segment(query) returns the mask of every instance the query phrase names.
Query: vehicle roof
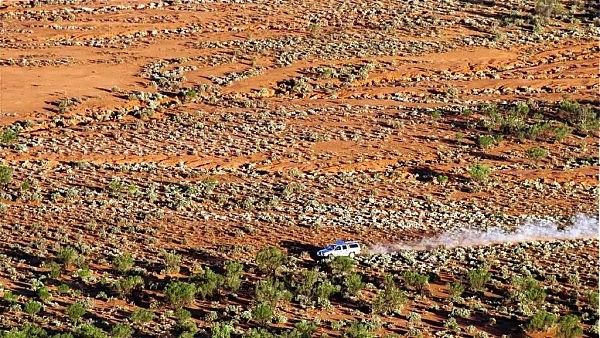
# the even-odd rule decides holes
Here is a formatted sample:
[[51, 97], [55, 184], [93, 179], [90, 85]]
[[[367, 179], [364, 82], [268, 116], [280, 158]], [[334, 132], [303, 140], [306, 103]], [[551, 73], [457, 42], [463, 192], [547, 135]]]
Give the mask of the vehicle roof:
[[353, 240], [351, 241], [347, 241], [339, 240], [335, 242], [335, 245], [353, 244], [358, 244], [358, 242]]

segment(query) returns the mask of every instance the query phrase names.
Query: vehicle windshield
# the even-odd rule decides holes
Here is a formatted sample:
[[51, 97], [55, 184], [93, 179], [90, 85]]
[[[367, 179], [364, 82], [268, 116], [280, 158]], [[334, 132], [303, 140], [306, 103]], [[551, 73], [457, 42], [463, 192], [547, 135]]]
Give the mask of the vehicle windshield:
[[335, 246], [333, 245], [329, 245], [324, 249], [327, 250], [333, 250]]

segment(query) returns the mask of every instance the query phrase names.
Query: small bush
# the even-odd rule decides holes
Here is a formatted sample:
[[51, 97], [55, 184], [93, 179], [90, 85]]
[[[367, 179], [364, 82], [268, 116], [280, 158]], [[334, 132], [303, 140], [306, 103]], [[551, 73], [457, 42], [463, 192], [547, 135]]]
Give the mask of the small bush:
[[0, 133], [0, 143], [4, 144], [8, 144], [14, 142], [17, 138], [18, 134], [15, 130], [8, 128], [3, 130]]
[[529, 320], [525, 326], [527, 330], [534, 331], [547, 331], [556, 324], [557, 316], [549, 312], [543, 310], [535, 313]]
[[485, 182], [488, 180], [490, 175], [492, 171], [489, 167], [483, 164], [477, 163], [476, 163], [469, 168], [468, 173], [471, 178], [472, 181], [479, 183]]
[[29, 300], [24, 304], [23, 308], [24, 312], [32, 316], [37, 314], [41, 311], [42, 307], [42, 303], [38, 301], [33, 300]]
[[331, 298], [330, 297], [330, 296], [340, 291], [340, 287], [337, 285], [332, 284], [331, 281], [327, 280], [320, 283], [319, 284], [316, 289], [315, 295], [316, 295], [318, 299], [322, 300]]
[[535, 161], [537, 161], [541, 160], [545, 158], [549, 155], [548, 151], [542, 148], [538, 147], [534, 147], [527, 149], [527, 156], [531, 159]]
[[456, 299], [460, 297], [461, 297], [465, 290], [465, 288], [462, 282], [458, 281], [454, 281], [452, 282], [447, 284], [448, 290], [449, 295], [451, 299]]
[[278, 247], [270, 246], [260, 250], [257, 254], [255, 261], [260, 271], [270, 274], [275, 274], [279, 267], [283, 264], [285, 260], [285, 256]]
[[363, 289], [365, 285], [360, 274], [354, 273], [347, 275], [344, 281], [344, 285], [348, 294], [353, 297], [357, 297], [360, 296], [360, 293], [362, 289]]
[[336, 275], [345, 275], [353, 271], [356, 264], [356, 262], [353, 258], [349, 257], [341, 256], [336, 256], [329, 262], [329, 266], [332, 272]]
[[211, 337], [214, 338], [227, 338], [231, 337], [232, 332], [233, 328], [230, 324], [226, 323], [215, 323], [212, 328], [211, 331]]
[[477, 140], [477, 145], [483, 149], [489, 148], [495, 144], [495, 139], [493, 136], [487, 135], [480, 135]]
[[346, 330], [343, 335], [344, 338], [374, 338], [375, 336], [374, 332], [369, 327], [366, 323], [363, 323], [355, 321], [350, 324], [350, 326]]
[[74, 332], [76, 337], [81, 338], [108, 338], [108, 337], [104, 331], [92, 325], [88, 324], [82, 324], [76, 328]]
[[83, 306], [80, 303], [76, 302], [67, 307], [66, 310], [67, 315], [71, 321], [75, 322], [79, 322], [81, 318], [86, 312], [86, 311]]
[[73, 248], [69, 246], [65, 246], [67, 247], [61, 247], [58, 252], [57, 255], [57, 259], [63, 264], [65, 268], [67, 268], [71, 267], [78, 257], [78, 255], [77, 251]]
[[180, 282], [172, 282], [167, 285], [164, 291], [165, 298], [173, 307], [177, 308], [191, 304], [193, 302], [197, 290], [195, 285], [190, 283]]
[[253, 320], [262, 325], [266, 324], [267, 323], [271, 320], [273, 316], [273, 312], [272, 308], [268, 302], [262, 302], [257, 305], [253, 308], [251, 312]]
[[222, 283], [223, 281], [222, 276], [214, 272], [210, 268], [206, 268], [202, 274], [193, 277], [193, 281], [194, 281], [197, 287], [197, 292], [201, 299], [206, 299], [214, 294]]
[[483, 268], [473, 269], [468, 271], [467, 275], [467, 279], [472, 290], [477, 291], [483, 290], [485, 288], [485, 284], [491, 279], [491, 273], [487, 269]]
[[283, 282], [270, 277], [269, 279], [265, 280], [259, 281], [256, 286], [256, 300], [261, 303], [267, 302], [271, 307], [275, 309], [281, 301], [289, 301], [293, 296], [287, 291]]
[[136, 275], [134, 276], [130, 276], [121, 278], [115, 282], [115, 286], [118, 292], [122, 297], [131, 294], [134, 290], [142, 288], [144, 284], [143, 277]]
[[245, 338], [274, 338], [275, 336], [267, 330], [263, 328], [252, 328], [247, 331], [246, 331], [242, 337]]
[[228, 261], [225, 265], [226, 272], [224, 277], [223, 284], [226, 289], [232, 292], [236, 292], [239, 288], [241, 284], [241, 279], [243, 271], [243, 265], [237, 262]]
[[406, 303], [407, 299], [405, 295], [396, 285], [392, 280], [391, 276], [385, 276], [385, 286], [383, 291], [379, 291], [377, 295], [373, 301], [371, 305], [371, 311], [376, 314], [386, 314], [401, 311]]
[[408, 287], [412, 288], [420, 292], [426, 287], [428, 286], [429, 276], [421, 274], [415, 271], [404, 271], [402, 276], [404, 281]]
[[583, 334], [583, 330], [581, 326], [580, 327], [580, 322], [578, 317], [572, 314], [567, 314], [560, 319], [556, 333], [556, 337], [563, 338], [572, 338], [581, 337]]
[[131, 313], [130, 318], [134, 323], [147, 323], [153, 320], [155, 314], [151, 311], [143, 308], [137, 308]]
[[300, 277], [300, 281], [296, 289], [296, 294], [305, 296], [310, 297], [314, 294], [315, 286], [318, 281], [319, 277], [319, 272], [312, 270], [306, 270], [301, 272]]
[[13, 170], [11, 167], [7, 166], [0, 166], [0, 184], [5, 185], [11, 182], [12, 180]]
[[114, 338], [128, 338], [132, 336], [135, 330], [128, 325], [123, 323], [119, 323], [114, 326], [113, 327], [111, 331], [111, 336]]
[[134, 264], [134, 260], [133, 256], [129, 253], [124, 253], [124, 254], [114, 257], [112, 261], [112, 266], [114, 270], [122, 274], [126, 273], [132, 268]]
[[181, 255], [177, 254], [174, 250], [170, 252], [166, 252], [164, 253], [165, 265], [166, 266], [165, 271], [166, 274], [175, 274], [179, 273], [180, 269], [181, 261]]
[[587, 294], [588, 308], [595, 311], [597, 313], [599, 309], [600, 302], [599, 295], [599, 291], [597, 290], [590, 290]]

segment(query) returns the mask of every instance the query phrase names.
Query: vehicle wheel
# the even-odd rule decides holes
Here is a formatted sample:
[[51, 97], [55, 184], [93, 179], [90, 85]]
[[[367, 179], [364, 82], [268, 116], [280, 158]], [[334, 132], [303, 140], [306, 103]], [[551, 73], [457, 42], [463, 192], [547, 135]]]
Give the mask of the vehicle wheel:
[[353, 252], [352, 251], [349, 255], [349, 257], [354, 258], [355, 257], [355, 253]]

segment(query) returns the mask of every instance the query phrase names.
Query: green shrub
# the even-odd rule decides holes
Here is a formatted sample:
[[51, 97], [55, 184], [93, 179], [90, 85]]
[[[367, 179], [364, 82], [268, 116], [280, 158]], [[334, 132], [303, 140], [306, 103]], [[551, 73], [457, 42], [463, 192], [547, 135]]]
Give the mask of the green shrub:
[[82, 324], [76, 328], [74, 332], [76, 337], [81, 338], [108, 338], [108, 337], [104, 331], [92, 325], [88, 324]]
[[256, 294], [256, 300], [261, 303], [267, 302], [273, 309], [277, 308], [278, 304], [282, 301], [289, 301], [292, 297], [289, 291], [287, 291], [283, 282], [271, 277], [269, 279], [260, 281], [257, 283], [255, 292]]
[[265, 273], [271, 274], [275, 274], [278, 269], [283, 264], [285, 260], [285, 256], [278, 247], [270, 246], [262, 249], [258, 252], [255, 260], [259, 270]]
[[67, 315], [71, 321], [75, 322], [79, 322], [80, 318], [87, 312], [84, 308], [80, 303], [76, 302], [69, 305], [66, 309], [66, 311]]
[[461, 297], [465, 290], [465, 288], [462, 282], [458, 281], [454, 281], [452, 282], [447, 284], [448, 290], [449, 295], [451, 299], [456, 299], [460, 297]]
[[176, 281], [178, 282], [172, 282], [167, 285], [164, 291], [165, 298], [173, 307], [177, 308], [191, 304], [194, 300], [197, 289], [195, 285], [190, 283], [182, 282]]
[[563, 338], [572, 338], [581, 337], [583, 334], [583, 330], [580, 325], [579, 318], [575, 315], [571, 314], [567, 314], [560, 319], [556, 333], [556, 337]]
[[9, 290], [5, 290], [4, 292], [3, 299], [6, 303], [13, 304], [17, 302], [19, 297]]
[[315, 286], [318, 281], [319, 277], [319, 273], [314, 270], [306, 270], [301, 272], [300, 277], [300, 281], [296, 289], [296, 294], [305, 296], [310, 297], [314, 294]]
[[258, 323], [263, 325], [271, 320], [273, 316], [273, 311], [271, 305], [267, 302], [262, 302], [255, 306], [251, 311], [252, 319]]
[[547, 331], [556, 324], [557, 316], [547, 311], [542, 310], [535, 313], [528, 321], [525, 326], [527, 330], [534, 331]]
[[226, 323], [215, 323], [212, 328], [211, 331], [211, 337], [214, 338], [227, 338], [231, 337], [231, 334], [233, 330], [233, 328], [230, 324]]
[[8, 128], [7, 128], [1, 131], [0, 134], [0, 143], [4, 144], [8, 144], [14, 142], [17, 138], [18, 134], [15, 130]]
[[332, 284], [331, 281], [327, 280], [320, 283], [319, 284], [316, 289], [315, 295], [316, 295], [318, 299], [329, 299], [331, 295], [332, 295], [339, 292], [341, 288], [337, 285]]
[[144, 284], [143, 277], [136, 275], [134, 276], [122, 277], [115, 282], [115, 286], [118, 292], [122, 296], [126, 296], [130, 294], [135, 290], [142, 288]]
[[546, 293], [544, 289], [540, 286], [539, 282], [531, 276], [524, 277], [514, 277], [510, 283], [517, 289], [513, 292], [512, 296], [519, 301], [533, 304], [537, 306], [542, 305], [546, 297]]
[[165, 271], [166, 274], [175, 274], [179, 273], [180, 269], [181, 261], [181, 255], [177, 254], [174, 250], [170, 252], [166, 252], [164, 253], [165, 265], [166, 266]]
[[11, 182], [12, 180], [13, 170], [11, 167], [7, 166], [0, 166], [0, 184], [5, 185]]
[[56, 258], [62, 263], [65, 268], [67, 268], [71, 267], [78, 257], [78, 255], [77, 251], [73, 248], [69, 246], [65, 246], [67, 247], [61, 247], [58, 252]]
[[241, 284], [241, 279], [243, 272], [243, 268], [242, 264], [238, 263], [239, 262], [227, 261], [225, 265], [226, 272], [224, 278], [223, 284], [226, 289], [232, 292], [236, 292], [239, 288]]
[[599, 291], [597, 290], [590, 290], [587, 294], [588, 308], [595, 311], [597, 313], [599, 309], [599, 301], [600, 303], [599, 295]]
[[483, 164], [477, 163], [476, 163], [469, 168], [468, 173], [471, 178], [472, 181], [480, 183], [485, 182], [488, 180], [490, 175], [492, 171], [489, 167]]
[[14, 327], [10, 331], [0, 332], [0, 337], [5, 338], [45, 338], [49, 336], [46, 331], [36, 325], [29, 323], [25, 323], [22, 327], [18, 328]]
[[112, 261], [112, 266], [114, 270], [122, 274], [126, 273], [132, 268], [134, 264], [134, 260], [133, 256], [129, 253], [124, 253], [124, 254], [114, 257]]
[[483, 268], [473, 269], [468, 271], [467, 275], [467, 279], [472, 290], [477, 291], [483, 290], [485, 288], [485, 284], [491, 279], [491, 273], [487, 269]]
[[371, 305], [371, 311], [376, 314], [386, 314], [396, 312], [400, 312], [403, 308], [407, 301], [405, 294], [398, 288], [391, 277], [392, 276], [385, 276], [385, 283], [384, 290], [378, 292], [376, 296]]
[[154, 317], [154, 313], [152, 311], [142, 308], [137, 308], [131, 313], [130, 318], [134, 323], [146, 323], [152, 321]]
[[350, 325], [343, 334], [343, 338], [374, 338], [375, 336], [374, 332], [369, 328], [367, 324], [355, 321], [350, 324]]
[[534, 147], [527, 149], [527, 156], [531, 159], [537, 161], [547, 157], [550, 153], [548, 151], [542, 148], [538, 147]]
[[48, 302], [51, 298], [52, 296], [47, 287], [46, 286], [42, 286], [37, 289], [36, 293], [39, 299], [43, 301], [44, 303]]
[[404, 271], [402, 276], [404, 281], [408, 287], [412, 288], [420, 292], [426, 287], [428, 286], [429, 276], [421, 274], [415, 271]]
[[347, 275], [344, 281], [344, 285], [348, 294], [353, 297], [357, 297], [360, 296], [360, 291], [364, 288], [365, 284], [363, 283], [361, 275], [357, 273], [354, 273]]
[[68, 285], [63, 283], [57, 286], [57, 290], [58, 294], [69, 294], [71, 290], [69, 286]]
[[600, 121], [595, 111], [589, 106], [584, 106], [575, 101], [566, 100], [561, 102], [559, 109], [562, 115], [570, 124], [574, 126], [577, 131], [584, 134], [588, 134], [591, 132], [596, 132], [600, 126]]
[[218, 274], [214, 272], [209, 268], [206, 268], [202, 274], [193, 277], [192, 279], [195, 283], [197, 287], [197, 292], [201, 299], [206, 299], [214, 294], [223, 282], [223, 278]]
[[242, 337], [245, 338], [274, 338], [275, 336], [267, 330], [263, 328], [252, 328], [247, 331], [246, 331]]
[[283, 337], [290, 338], [309, 338], [313, 337], [317, 329], [316, 323], [303, 320], [294, 325], [294, 329], [290, 331], [283, 335]]
[[117, 324], [113, 326], [111, 332], [111, 336], [114, 338], [128, 338], [132, 336], [134, 332], [135, 332], [133, 328], [127, 324], [121, 323], [117, 323]]
[[348, 274], [352, 272], [356, 264], [356, 262], [353, 258], [349, 257], [341, 256], [336, 256], [329, 262], [329, 266], [332, 272], [336, 275], [344, 275]]
[[37, 314], [41, 311], [42, 307], [42, 303], [38, 301], [33, 300], [29, 300], [24, 304], [23, 308], [24, 312], [32, 316]]
[[495, 143], [496, 142], [494, 137], [489, 135], [480, 135], [477, 140], [477, 145], [483, 149], [489, 148], [490, 147], [494, 145]]
[[556, 141], [560, 142], [564, 140], [571, 132], [571, 128], [570, 128], [566, 125], [562, 123], [561, 124], [553, 128], [552, 129]]

